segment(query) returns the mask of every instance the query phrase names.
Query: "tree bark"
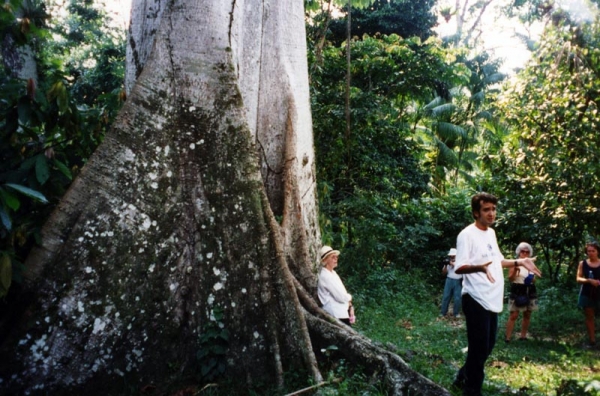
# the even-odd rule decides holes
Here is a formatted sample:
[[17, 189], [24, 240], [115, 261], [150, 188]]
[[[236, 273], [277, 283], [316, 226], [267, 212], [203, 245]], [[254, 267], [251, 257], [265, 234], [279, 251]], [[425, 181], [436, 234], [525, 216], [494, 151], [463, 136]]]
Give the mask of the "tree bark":
[[29, 44], [18, 46], [15, 41], [14, 37], [10, 34], [5, 34], [1, 47], [1, 57], [3, 65], [6, 69], [10, 71], [10, 76], [16, 78], [27, 80], [32, 80], [36, 87], [38, 82], [37, 67], [34, 56], [34, 52]]
[[131, 16], [126, 46], [126, 59], [127, 65], [125, 75], [125, 89], [128, 96], [130, 94], [137, 79], [141, 73], [145, 65], [152, 50], [152, 46], [161, 21], [163, 12], [167, 5], [167, 0], [148, 0], [144, 1], [132, 1], [131, 8]]
[[[315, 299], [317, 249], [319, 245], [312, 136], [302, 0], [257, 0], [207, 1], [178, 0], [161, 3], [162, 14], [149, 22], [158, 29], [137, 42], [138, 49], [150, 44], [152, 50], [145, 62], [138, 62], [137, 77], [130, 96], [109, 133], [42, 230], [43, 243], [27, 258], [26, 294], [31, 303], [18, 324], [1, 346], [0, 393], [118, 395], [128, 386], [165, 388], [201, 380], [199, 354], [211, 349], [205, 336], [220, 331], [227, 344], [224, 353], [214, 357], [226, 364], [227, 376], [249, 385], [260, 379], [273, 378], [281, 388], [284, 372], [302, 368], [316, 383], [323, 381], [314, 351], [321, 345], [339, 344], [349, 360], [365, 363], [388, 386], [391, 394], [448, 394], [445, 390], [411, 370], [399, 357], [377, 347], [351, 329], [327, 316], [318, 306]], [[133, 8], [147, 3], [137, 0]]]
[[[38, 87], [38, 75], [37, 66], [35, 58], [35, 53], [30, 43], [18, 43], [18, 39], [9, 28], [6, 30], [0, 44], [0, 59], [3, 65], [11, 77], [24, 80], [28, 80], [34, 87]], [[19, 29], [29, 30], [29, 26], [32, 22], [23, 15], [24, 13], [22, 6], [19, 6], [15, 12], [15, 16]], [[11, 9], [7, 1], [4, 1], [7, 11]]]

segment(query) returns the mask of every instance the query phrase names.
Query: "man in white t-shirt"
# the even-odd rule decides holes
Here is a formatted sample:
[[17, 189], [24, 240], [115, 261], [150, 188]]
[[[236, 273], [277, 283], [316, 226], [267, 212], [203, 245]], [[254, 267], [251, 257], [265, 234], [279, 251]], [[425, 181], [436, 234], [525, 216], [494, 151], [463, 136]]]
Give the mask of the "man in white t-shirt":
[[462, 389], [465, 396], [480, 396], [484, 378], [484, 365], [495, 344], [498, 325], [498, 315], [503, 309], [504, 279], [503, 268], [521, 266], [541, 277], [541, 273], [534, 263], [535, 258], [526, 258], [514, 260], [505, 259], [498, 246], [495, 231], [491, 228], [496, 218], [496, 207], [498, 199], [489, 193], [478, 193], [472, 197], [471, 204], [472, 212], [475, 222], [462, 230], [457, 239], [455, 273], [463, 275], [462, 306], [466, 321], [468, 345], [468, 352], [465, 364], [459, 370], [454, 386]]

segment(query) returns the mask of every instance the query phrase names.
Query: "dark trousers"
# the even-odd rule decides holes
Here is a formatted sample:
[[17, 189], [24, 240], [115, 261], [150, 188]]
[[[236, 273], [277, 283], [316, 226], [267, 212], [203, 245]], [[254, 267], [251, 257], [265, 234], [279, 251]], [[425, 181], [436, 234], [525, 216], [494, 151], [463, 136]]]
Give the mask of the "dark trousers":
[[467, 358], [465, 363], [458, 372], [457, 378], [457, 382], [461, 383], [463, 388], [463, 395], [468, 396], [480, 396], [484, 378], [484, 369], [485, 363], [494, 348], [498, 329], [498, 314], [486, 310], [468, 294], [462, 296], [462, 307], [466, 319], [468, 346]]

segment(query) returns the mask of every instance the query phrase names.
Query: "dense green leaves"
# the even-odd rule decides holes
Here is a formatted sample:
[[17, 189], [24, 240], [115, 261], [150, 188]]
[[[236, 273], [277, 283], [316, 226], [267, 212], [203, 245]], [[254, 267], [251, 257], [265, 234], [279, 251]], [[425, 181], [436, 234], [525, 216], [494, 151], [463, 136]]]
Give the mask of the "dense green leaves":
[[[523, 72], [518, 83], [500, 91], [504, 76], [498, 72], [499, 62], [486, 53], [445, 49], [434, 41], [379, 35], [351, 41], [351, 126], [345, 130], [343, 101], [346, 46], [324, 45], [312, 64], [313, 114], [314, 118], [323, 230], [327, 242], [344, 246], [349, 259], [364, 270], [374, 265], [411, 265], [419, 260], [406, 251], [422, 251], [424, 245], [444, 249], [452, 244], [458, 232], [470, 219], [468, 206], [469, 196], [476, 190], [494, 191], [501, 199], [498, 230], [503, 243], [510, 247], [524, 239], [535, 244], [551, 279], [570, 279], [584, 239], [598, 237], [597, 212], [599, 206], [597, 189], [598, 163], [593, 161], [597, 151], [599, 58], [597, 28], [587, 25], [571, 26], [564, 12], [555, 12], [553, 28], [548, 30], [535, 58], [539, 61]], [[451, 208], [440, 204], [456, 192], [462, 190]], [[447, 227], [447, 222], [459, 223], [458, 228]], [[370, 11], [374, 13], [381, 4], [376, 3]]]
[[454, 66], [455, 73], [458, 77], [453, 80], [454, 86], [445, 93], [445, 97], [438, 96], [418, 110], [419, 136], [426, 150], [422, 160], [432, 177], [432, 185], [436, 193], [444, 195], [448, 186], [459, 186], [462, 182], [472, 183], [474, 177], [477, 173], [479, 160], [477, 155], [492, 144], [498, 146], [498, 141], [502, 141], [504, 130], [492, 128], [495, 118], [491, 109], [496, 89], [493, 85], [505, 77], [498, 72], [499, 62], [492, 59], [485, 53], [469, 57], [460, 50], [457, 54], [457, 61], [462, 61]]
[[199, 368], [199, 379], [203, 381], [213, 381], [224, 374], [227, 367], [227, 363], [226, 358], [229, 347], [229, 340], [230, 336], [228, 330], [220, 327], [219, 323], [222, 317], [223, 313], [221, 309], [214, 309], [213, 314], [215, 321], [210, 321], [204, 327], [199, 338], [199, 348], [196, 353], [196, 357]]
[[[398, 0], [394, 1], [380, 0], [375, 0], [367, 7], [360, 7], [352, 0], [353, 9], [351, 13], [352, 35], [357, 37], [396, 34], [404, 38], [418, 37], [424, 41], [434, 35], [433, 28], [437, 23], [437, 18], [433, 11], [435, 0], [416, 1]], [[329, 27], [328, 39], [338, 44], [346, 40], [346, 18], [340, 18], [332, 21]]]
[[[22, 39], [36, 51], [36, 61], [40, 72], [38, 87], [33, 80], [22, 81], [10, 77], [11, 70], [0, 70], [0, 251], [12, 262], [12, 278], [18, 280], [23, 269], [21, 264], [33, 243], [38, 239], [41, 226], [72, 180], [98, 145], [121, 105], [124, 53], [123, 32], [106, 27], [107, 20], [88, 4], [73, 2], [71, 18], [67, 22], [54, 20], [46, 30], [30, 30]], [[0, 35], [13, 34], [13, 28], [25, 16], [42, 28], [49, 19], [41, 3], [27, 1], [19, 8], [20, 2], [15, 1], [0, 10], [0, 19], [5, 29], [0, 30]], [[86, 41], [69, 39], [71, 31], [80, 32]], [[54, 34], [51, 41], [48, 34], [50, 29]], [[4, 293], [0, 289], [0, 298]]]
[[[424, 259], [435, 258], [435, 252], [423, 253], [423, 246], [432, 244], [433, 240], [440, 240], [440, 249], [445, 250], [449, 243], [454, 243], [455, 233], [442, 237], [438, 221], [445, 222], [447, 217], [432, 218], [423, 200], [429, 193], [429, 178], [421, 162], [424, 145], [416, 136], [424, 117], [434, 117], [418, 110], [434, 102], [451, 112], [456, 106], [439, 97], [456, 84], [467, 83], [469, 74], [461, 63], [451, 64], [446, 60], [454, 58], [434, 40], [422, 42], [417, 38], [403, 39], [396, 35], [375, 38], [366, 36], [352, 42], [351, 129], [347, 131], [344, 118], [344, 93], [345, 47], [328, 46], [323, 49], [323, 65], [312, 75], [313, 111], [323, 231], [328, 242], [344, 248], [353, 270], [362, 273], [368, 272], [374, 266], [398, 266], [425, 265]], [[453, 130], [460, 134], [460, 127], [444, 124], [442, 130]], [[437, 105], [430, 108], [434, 113]]]
[[600, 186], [597, 182], [600, 171], [598, 157], [600, 117], [599, 111], [600, 101], [600, 31], [598, 23], [579, 26], [571, 25], [567, 19], [548, 30], [533, 63], [523, 72], [518, 81], [508, 88], [499, 106], [513, 130], [501, 154], [493, 158], [494, 183], [500, 191], [508, 192], [504, 221], [514, 225], [507, 234], [534, 242], [540, 245], [549, 265], [550, 274], [557, 279], [561, 274], [561, 266], [569, 268], [572, 276], [576, 264], [581, 258], [581, 249], [587, 237], [597, 239], [600, 235], [599, 211], [600, 205]]

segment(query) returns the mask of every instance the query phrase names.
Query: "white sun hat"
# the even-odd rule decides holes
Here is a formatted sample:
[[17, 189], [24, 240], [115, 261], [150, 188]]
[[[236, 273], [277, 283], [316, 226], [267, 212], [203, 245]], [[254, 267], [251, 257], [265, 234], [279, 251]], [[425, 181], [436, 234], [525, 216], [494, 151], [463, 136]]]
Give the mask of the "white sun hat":
[[323, 261], [329, 256], [333, 254], [339, 255], [340, 253], [340, 251], [336, 250], [329, 246], [323, 246], [320, 250], [320, 260]]

